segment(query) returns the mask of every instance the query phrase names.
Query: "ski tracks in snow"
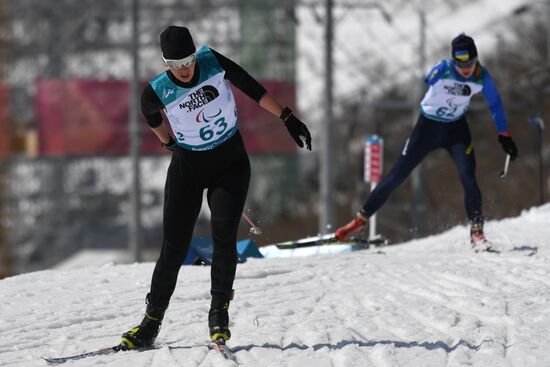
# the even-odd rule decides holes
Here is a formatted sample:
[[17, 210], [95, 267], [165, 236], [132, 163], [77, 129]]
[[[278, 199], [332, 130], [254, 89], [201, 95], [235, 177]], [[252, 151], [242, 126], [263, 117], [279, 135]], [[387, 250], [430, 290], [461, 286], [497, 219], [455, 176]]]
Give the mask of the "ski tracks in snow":
[[[252, 259], [238, 267], [235, 284], [236, 296], [230, 307], [232, 338], [228, 343], [240, 365], [270, 367], [407, 367], [475, 366], [482, 367], [547, 367], [550, 363], [546, 350], [550, 325], [550, 258], [545, 248], [529, 258], [510, 251], [497, 254], [475, 254], [453, 238], [449, 242], [437, 237], [383, 249], [381, 254], [371, 250], [335, 255], [326, 255], [303, 258]], [[148, 290], [153, 263], [76, 270], [71, 272], [38, 272], [4, 280], [0, 283], [3, 299], [0, 309], [0, 365], [11, 367], [45, 366], [40, 356], [72, 355], [116, 344], [122, 333], [140, 321], [144, 310], [144, 297]], [[65, 366], [189, 366], [212, 367], [237, 365], [206, 348], [210, 271], [209, 267], [184, 267], [180, 273], [178, 284], [157, 341], [163, 348], [141, 352], [128, 352], [65, 363]]]
[[[467, 251], [451, 252], [447, 254], [413, 251], [406, 249], [388, 248], [382, 255], [367, 251], [335, 256], [329, 255], [317, 260], [314, 265], [294, 259], [288, 260], [283, 270], [276, 267], [252, 288], [267, 287], [258, 294], [243, 295], [249, 309], [263, 309], [264, 313], [248, 317], [253, 326], [247, 331], [237, 331], [234, 342], [246, 345], [238, 355], [251, 354], [260, 362], [263, 354], [273, 352], [280, 354], [280, 362], [315, 356], [315, 363], [301, 365], [360, 366], [521, 366], [528, 351], [518, 343], [518, 338], [527, 337], [536, 324], [523, 322], [523, 303], [518, 301], [518, 294], [525, 294], [520, 299], [532, 306], [537, 298], [548, 304], [550, 289], [548, 282], [548, 261], [544, 258], [520, 257], [513, 253], [501, 255], [477, 254]], [[532, 366], [539, 366], [540, 360], [531, 358]], [[244, 320], [236, 320], [236, 331]], [[523, 336], [518, 335], [518, 327], [523, 330]], [[244, 335], [255, 335], [249, 341]], [[270, 304], [270, 298], [277, 301]]]

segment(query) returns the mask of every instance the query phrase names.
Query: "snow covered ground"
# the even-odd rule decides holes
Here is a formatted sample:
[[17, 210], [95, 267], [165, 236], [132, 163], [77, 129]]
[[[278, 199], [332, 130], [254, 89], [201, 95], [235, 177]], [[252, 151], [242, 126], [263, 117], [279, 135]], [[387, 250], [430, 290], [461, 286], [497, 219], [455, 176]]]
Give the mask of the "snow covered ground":
[[[304, 257], [253, 259], [239, 266], [235, 287], [236, 297], [231, 307], [233, 337], [229, 343], [241, 366], [273, 366], [314, 367], [337, 366], [519, 366], [550, 366], [550, 356], [547, 351], [550, 340], [550, 204], [523, 212], [521, 216], [487, 224], [486, 235], [502, 247], [502, 254], [474, 253], [467, 246], [467, 229], [461, 225], [439, 235], [381, 249]], [[121, 334], [139, 321], [144, 310], [143, 299], [148, 289], [153, 263], [78, 269], [71, 271], [42, 271], [0, 280], [0, 366], [43, 366], [47, 364], [39, 357], [71, 355], [116, 344]], [[143, 352], [125, 352], [70, 362], [64, 366], [232, 366], [235, 362], [223, 360], [220, 355], [203, 346], [207, 336], [206, 319], [209, 302], [209, 267], [189, 267], [181, 269], [179, 283], [157, 342], [165, 347]], [[534, 256], [526, 256], [535, 246], [539, 250]]]

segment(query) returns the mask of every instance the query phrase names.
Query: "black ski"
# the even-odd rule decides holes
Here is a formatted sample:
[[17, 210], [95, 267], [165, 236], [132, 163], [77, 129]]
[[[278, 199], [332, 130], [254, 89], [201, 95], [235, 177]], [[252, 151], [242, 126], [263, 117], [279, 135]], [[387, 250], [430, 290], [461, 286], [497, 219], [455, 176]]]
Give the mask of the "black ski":
[[95, 356], [103, 355], [107, 355], [116, 353], [122, 350], [120, 345], [107, 348], [104, 348], [90, 352], [83, 353], [75, 355], [63, 357], [50, 358], [42, 357], [48, 364], [61, 364], [71, 360], [77, 360]]
[[[63, 357], [42, 357], [48, 364], [53, 365], [62, 364], [68, 361], [73, 361], [98, 356], [109, 355], [121, 352], [129, 352], [134, 351], [139, 352], [160, 349], [166, 346], [171, 349], [204, 347], [204, 344], [200, 345], [184, 346], [171, 346], [172, 342], [170, 343], [164, 343], [160, 345], [155, 345], [148, 347], [133, 349], [127, 349], [126, 344], [122, 343], [112, 347], [104, 348], [89, 352]], [[225, 358], [237, 362], [234, 354], [225, 344], [225, 340], [221, 339], [215, 342], [211, 342], [206, 345], [209, 349], [215, 350], [221, 354]]]
[[538, 247], [536, 246], [529, 246], [525, 245], [523, 246], [516, 246], [509, 251], [514, 252], [522, 252], [526, 255], [524, 256], [532, 256], [538, 253]]
[[[291, 249], [325, 245], [329, 245], [344, 244], [336, 238], [334, 233], [310, 237], [309, 237], [298, 240], [293, 240], [279, 243], [275, 244], [279, 249]], [[361, 246], [367, 248], [371, 245], [380, 246], [389, 244], [388, 243], [387, 239], [381, 238], [370, 240], [358, 237], [353, 237], [345, 244], [351, 244], [355, 246]]]
[[220, 353], [223, 357], [225, 359], [231, 360], [237, 363], [236, 357], [233, 353], [227, 346], [224, 339], [218, 339], [217, 341], [208, 343], [207, 345], [209, 349], [214, 350]]
[[[65, 357], [57, 357], [51, 358], [41, 357], [49, 364], [61, 364], [73, 360], [78, 360], [91, 357], [103, 355], [108, 355], [120, 352], [121, 351], [127, 351], [125, 344], [122, 343], [112, 347], [104, 348], [93, 351]], [[153, 346], [151, 347], [134, 349], [132, 350], [141, 351], [156, 349], [161, 348]]]
[[491, 246], [488, 247], [483, 249], [475, 249], [476, 254], [477, 253], [487, 253], [500, 254], [504, 252], [506, 253], [515, 252], [519, 252], [523, 254], [521, 255], [528, 256], [532, 256], [538, 253], [538, 247], [534, 246], [528, 246], [514, 247], [513, 249], [504, 251], [499, 250]]

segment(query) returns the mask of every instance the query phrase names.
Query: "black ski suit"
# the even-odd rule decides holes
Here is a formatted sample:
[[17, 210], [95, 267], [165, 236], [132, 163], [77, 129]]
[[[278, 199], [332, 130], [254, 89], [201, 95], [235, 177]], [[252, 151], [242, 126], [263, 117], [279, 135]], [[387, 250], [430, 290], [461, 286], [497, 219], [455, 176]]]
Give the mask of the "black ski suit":
[[[175, 147], [167, 174], [164, 200], [162, 249], [154, 270], [148, 302], [159, 307], [167, 307], [176, 285], [178, 274], [189, 248], [195, 223], [202, 205], [203, 191], [207, 190], [208, 205], [211, 211], [211, 229], [214, 245], [214, 250], [211, 269], [211, 291], [229, 294], [233, 286], [237, 262], [236, 239], [238, 226], [245, 202], [250, 178], [250, 163], [239, 132], [237, 131], [212, 149], [196, 150], [186, 149], [184, 144]], [[224, 70], [225, 78], [255, 101], [259, 101], [267, 91], [241, 67], [210, 48], [217, 62], [215, 66]], [[164, 121], [160, 111], [167, 107], [152, 86], [152, 82], [145, 87], [141, 99], [143, 112], [150, 127], [157, 127]], [[168, 69], [166, 76], [179, 88], [193, 88], [205, 78], [199, 74], [210, 71], [206, 62], [199, 68], [200, 60], [195, 64], [195, 73], [191, 82], [182, 84]], [[213, 63], [211, 56], [208, 64]]]

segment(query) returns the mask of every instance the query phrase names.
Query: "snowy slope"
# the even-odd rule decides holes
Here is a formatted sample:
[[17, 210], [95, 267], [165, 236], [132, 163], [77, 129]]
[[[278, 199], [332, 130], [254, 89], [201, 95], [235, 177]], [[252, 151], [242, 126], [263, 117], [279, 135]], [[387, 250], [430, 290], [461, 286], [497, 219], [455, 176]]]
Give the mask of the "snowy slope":
[[[550, 366], [550, 357], [547, 353], [550, 325], [550, 204], [524, 212], [520, 217], [487, 224], [486, 235], [502, 246], [502, 254], [475, 254], [466, 246], [467, 228], [460, 226], [440, 235], [385, 248], [379, 254], [376, 250], [293, 258], [255, 259], [239, 266], [236, 282], [236, 297], [231, 308], [233, 338], [230, 342], [240, 364], [247, 366], [341, 367], [360, 366]], [[153, 263], [120, 266], [108, 266], [70, 271], [45, 271], [21, 275], [0, 281], [0, 366], [45, 366], [40, 356], [69, 355], [116, 344], [121, 333], [141, 319], [144, 296], [148, 289]], [[170, 343], [171, 347], [142, 352], [127, 352], [66, 363], [65, 366], [233, 366], [234, 362], [222, 360], [219, 355], [203, 346], [207, 335], [206, 318], [209, 302], [209, 267], [185, 267], [181, 269], [179, 283], [157, 343]], [[527, 248], [539, 247], [535, 256], [525, 256]]]

